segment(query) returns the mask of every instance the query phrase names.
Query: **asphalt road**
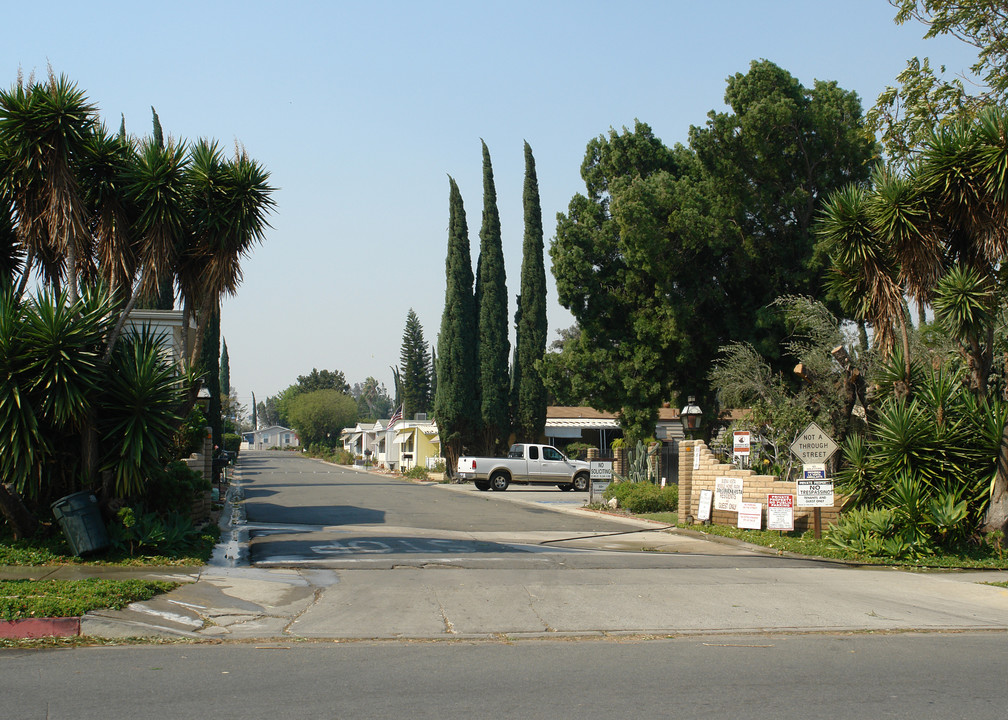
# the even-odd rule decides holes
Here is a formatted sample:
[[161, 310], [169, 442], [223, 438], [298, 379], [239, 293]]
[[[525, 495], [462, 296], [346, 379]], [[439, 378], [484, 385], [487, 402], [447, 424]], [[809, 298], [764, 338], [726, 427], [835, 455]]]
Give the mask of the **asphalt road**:
[[[694, 553], [690, 560], [670, 554], [631, 554], [621, 558], [576, 552], [584, 549], [641, 550], [642, 544], [634, 545], [634, 536], [661, 527], [641, 522], [632, 523], [591, 513], [555, 511], [583, 506], [587, 493], [562, 492], [552, 487], [514, 485], [504, 493], [480, 492], [471, 485], [445, 486], [413, 483], [396, 478], [340, 467], [288, 453], [250, 453], [243, 457], [241, 474], [252, 564], [261, 567], [324, 567], [329, 568], [417, 566], [449, 562], [462, 567], [538, 567], [555, 562], [578, 567], [665, 567], [693, 565], [706, 553]], [[730, 553], [748, 556], [745, 563], [781, 563], [779, 559], [751, 553]]]
[[74, 650], [0, 650], [0, 718], [22, 720], [170, 718], [408, 718], [577, 718], [581, 720], [641, 717], [818, 719], [873, 718], [913, 720], [1003, 718], [1008, 697], [1003, 667], [1006, 633], [975, 634], [725, 635], [655, 640], [598, 641], [324, 643], [264, 642], [226, 645], [93, 647]]

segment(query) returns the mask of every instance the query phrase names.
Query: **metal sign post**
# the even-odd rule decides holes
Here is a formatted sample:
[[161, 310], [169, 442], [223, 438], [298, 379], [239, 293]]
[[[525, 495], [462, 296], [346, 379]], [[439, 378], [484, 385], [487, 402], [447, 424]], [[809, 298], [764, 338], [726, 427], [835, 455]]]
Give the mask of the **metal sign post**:
[[594, 504], [596, 501], [596, 494], [598, 494], [598, 501], [601, 502], [602, 498], [602, 494], [612, 481], [612, 461], [590, 461], [590, 485], [589, 504]]
[[803, 479], [798, 481], [796, 506], [813, 507], [814, 538], [821, 539], [821, 506], [833, 507], [833, 491], [832, 482], [826, 476], [825, 464], [838, 448], [837, 444], [813, 421], [790, 446], [792, 453], [804, 463]]

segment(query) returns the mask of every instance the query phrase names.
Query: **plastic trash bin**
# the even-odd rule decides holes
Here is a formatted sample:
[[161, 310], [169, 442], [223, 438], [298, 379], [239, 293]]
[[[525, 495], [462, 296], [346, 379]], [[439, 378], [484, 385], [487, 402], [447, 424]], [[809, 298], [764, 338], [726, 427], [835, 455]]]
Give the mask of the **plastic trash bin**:
[[51, 508], [63, 531], [73, 553], [78, 556], [107, 548], [111, 544], [95, 497], [91, 492], [81, 491], [64, 497], [52, 503]]

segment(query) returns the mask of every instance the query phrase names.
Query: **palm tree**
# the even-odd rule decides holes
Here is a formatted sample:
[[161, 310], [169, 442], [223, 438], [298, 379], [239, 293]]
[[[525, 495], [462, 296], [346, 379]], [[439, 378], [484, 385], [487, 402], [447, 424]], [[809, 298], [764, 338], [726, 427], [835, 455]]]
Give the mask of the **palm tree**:
[[189, 364], [194, 367], [200, 355], [204, 329], [212, 314], [218, 312], [221, 297], [235, 294], [242, 278], [241, 262], [264, 237], [265, 229], [269, 227], [266, 217], [275, 205], [272, 195], [273, 189], [268, 183], [269, 173], [241, 148], [236, 149], [234, 160], [225, 160], [216, 142], [201, 139], [192, 146], [187, 174], [188, 194], [188, 229], [178, 262], [178, 280], [187, 319], [194, 312], [197, 319], [196, 343], [188, 350]]
[[[907, 382], [910, 377], [910, 359], [902, 300], [905, 293], [931, 305], [959, 345], [970, 375], [972, 388], [980, 401], [988, 395], [988, 380], [993, 364], [994, 333], [998, 304], [1005, 291], [1001, 270], [1008, 257], [1008, 110], [990, 107], [974, 121], [961, 120], [938, 128], [926, 143], [918, 162], [903, 178], [883, 169], [874, 173], [871, 188], [847, 188], [831, 196], [820, 231], [834, 261], [835, 285], [857, 316], [872, 323], [881, 348], [891, 350], [893, 328], [900, 323]], [[997, 470], [985, 525], [986, 530], [1008, 529], [1008, 424], [1002, 428]]]
[[51, 286], [60, 287], [65, 279], [70, 303], [77, 299], [80, 271], [88, 272], [91, 267], [90, 236], [88, 229], [86, 206], [80, 185], [78, 168], [97, 120], [95, 106], [89, 103], [84, 92], [62, 75], [57, 78], [50, 72], [47, 84], [20, 81], [9, 91], [0, 91], [0, 143], [4, 148], [10, 193], [18, 220], [17, 229], [19, 240], [27, 251], [20, 289], [31, 270], [38, 268]]

